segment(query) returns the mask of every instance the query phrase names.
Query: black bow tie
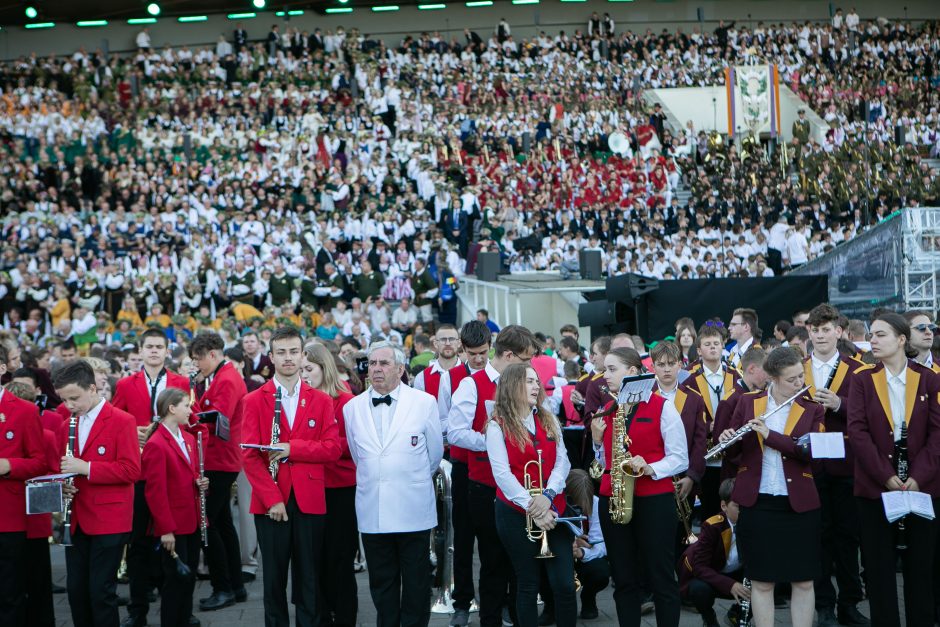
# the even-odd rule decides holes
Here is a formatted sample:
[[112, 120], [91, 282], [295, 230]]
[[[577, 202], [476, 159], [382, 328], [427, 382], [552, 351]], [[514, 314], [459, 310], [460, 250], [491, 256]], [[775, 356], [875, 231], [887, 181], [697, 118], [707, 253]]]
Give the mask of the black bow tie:
[[386, 404], [390, 407], [392, 403], [392, 398], [389, 394], [381, 397], [372, 397], [372, 403], [374, 407], [376, 407], [382, 404]]

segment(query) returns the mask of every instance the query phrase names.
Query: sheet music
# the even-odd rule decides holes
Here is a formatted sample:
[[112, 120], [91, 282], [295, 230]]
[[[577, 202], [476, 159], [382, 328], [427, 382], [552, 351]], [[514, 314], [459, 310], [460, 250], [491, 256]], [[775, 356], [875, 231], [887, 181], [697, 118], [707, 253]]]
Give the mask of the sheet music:
[[814, 459], [845, 459], [845, 446], [843, 433], [839, 432], [828, 432], [826, 433], [810, 433], [810, 438], [811, 454]]
[[59, 512], [63, 511], [63, 502], [62, 483], [57, 481], [50, 481], [46, 482], [41, 482], [27, 483], [25, 491], [26, 514], [42, 514]]
[[52, 474], [34, 477], [27, 480], [27, 483], [36, 483], [52, 481], [60, 481], [77, 476], [77, 473], [60, 473], [56, 474]]
[[930, 520], [936, 518], [931, 497], [926, 493], [911, 491], [890, 491], [882, 493], [882, 500], [888, 522], [894, 522], [910, 513]]
[[647, 402], [652, 394], [652, 390], [655, 384], [655, 375], [651, 373], [633, 376], [624, 377], [621, 384], [621, 388], [618, 395], [618, 404], [634, 404], [640, 402]]

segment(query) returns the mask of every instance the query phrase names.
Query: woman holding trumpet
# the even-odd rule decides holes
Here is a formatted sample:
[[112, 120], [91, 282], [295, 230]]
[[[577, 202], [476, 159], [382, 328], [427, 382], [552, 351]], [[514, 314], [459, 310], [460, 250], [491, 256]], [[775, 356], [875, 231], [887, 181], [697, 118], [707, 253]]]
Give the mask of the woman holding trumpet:
[[176, 555], [195, 573], [198, 564], [199, 548], [200, 501], [198, 490], [208, 488], [208, 478], [199, 479], [198, 453], [194, 437], [181, 427], [188, 425], [191, 412], [188, 393], [171, 386], [159, 394], [156, 403], [156, 413], [160, 420], [158, 427], [152, 431], [143, 448], [141, 477], [145, 484], [145, 497], [152, 516], [150, 535], [158, 538], [163, 550], [161, 560], [164, 574], [161, 595], [160, 623], [162, 627], [188, 626], [192, 611], [195, 578], [177, 576]]
[[555, 617], [559, 627], [575, 626], [577, 609], [574, 581], [573, 534], [566, 524], [556, 524], [556, 519], [565, 508], [564, 487], [570, 467], [557, 418], [543, 407], [544, 391], [536, 371], [525, 364], [514, 364], [505, 368], [501, 374], [496, 392], [495, 403], [486, 432], [486, 446], [497, 487], [495, 513], [497, 531], [517, 574], [517, 627], [536, 627], [538, 621], [537, 598], [540, 581], [540, 568], [544, 564], [555, 601]]
[[[650, 394], [647, 399], [620, 406], [615, 398], [594, 416], [591, 427], [596, 460], [603, 472], [599, 494], [600, 521], [614, 583], [614, 598], [620, 626], [640, 626], [644, 588], [638, 572], [644, 571], [655, 602], [656, 622], [660, 627], [677, 627], [680, 619], [679, 589], [675, 569], [675, 535], [678, 522], [672, 477], [688, 468], [688, 454], [684, 425], [674, 406], [658, 394]], [[624, 378], [639, 375], [643, 369], [641, 358], [634, 349], [618, 348], [610, 351], [604, 359], [604, 376], [609, 390], [620, 390]], [[653, 389], [650, 378], [647, 394]], [[619, 434], [615, 443], [614, 432]]]
[[770, 627], [774, 622], [774, 588], [776, 582], [791, 582], [791, 624], [795, 627], [812, 627], [815, 609], [813, 581], [819, 574], [821, 560], [820, 533], [820, 502], [815, 486], [808, 447], [801, 445], [800, 438], [810, 433], [823, 431], [824, 407], [804, 395], [804, 371], [801, 355], [791, 347], [779, 347], [769, 354], [764, 367], [770, 378], [769, 390], [743, 395], [731, 419], [731, 426], [720, 435], [719, 442], [734, 441], [726, 450], [726, 456], [735, 457], [739, 469], [731, 499], [740, 505], [737, 533], [741, 559], [744, 564], [744, 576], [752, 581], [751, 608], [755, 627]]

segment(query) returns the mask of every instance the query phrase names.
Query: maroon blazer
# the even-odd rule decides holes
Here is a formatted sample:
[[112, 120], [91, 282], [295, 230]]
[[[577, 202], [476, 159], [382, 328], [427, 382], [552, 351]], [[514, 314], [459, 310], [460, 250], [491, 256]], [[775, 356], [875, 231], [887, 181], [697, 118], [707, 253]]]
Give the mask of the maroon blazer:
[[[883, 364], [859, 367], [853, 374], [848, 409], [848, 430], [851, 444], [855, 452], [855, 495], [877, 500], [885, 489], [885, 483], [895, 474], [895, 449], [886, 370]], [[906, 375], [906, 405], [907, 439], [910, 476], [917, 482], [919, 489], [935, 498], [940, 496], [940, 401], [940, 375], [909, 359]]]
[[[267, 453], [256, 449], [242, 450], [245, 473], [252, 487], [250, 510], [252, 514], [266, 514], [274, 504], [287, 503], [292, 491], [301, 512], [308, 514], [326, 514], [325, 487], [325, 466], [339, 461], [341, 454], [339, 429], [334, 414], [333, 399], [326, 394], [301, 382], [298, 403], [292, 429], [288, 423], [286, 413], [282, 413], [280, 425], [280, 442], [290, 442], [290, 454], [287, 462], [280, 464], [276, 483], [270, 474]], [[242, 442], [253, 444], [270, 444], [274, 412], [275, 382], [269, 379], [261, 388], [245, 396], [240, 409], [243, 421]]]
[[[589, 425], [591, 420], [595, 414], [609, 402], [610, 398], [610, 394], [604, 391], [606, 387], [606, 382], [602, 374], [594, 373], [588, 377], [587, 382], [584, 386], [584, 390], [583, 394], [585, 401], [583, 411], [583, 421], [585, 425]], [[576, 385], [575, 390], [580, 389]]]
[[141, 477], [145, 483], [145, 496], [151, 515], [150, 535], [159, 536], [167, 534], [185, 535], [194, 533], [199, 525], [199, 495], [196, 483], [198, 476], [198, 453], [194, 437], [181, 428], [181, 433], [189, 455], [188, 460], [168, 429], [158, 426], [143, 448]]
[[681, 596], [687, 597], [689, 583], [694, 579], [700, 580], [712, 587], [723, 597], [731, 597], [731, 587], [739, 580], [721, 572], [726, 566], [731, 547], [733, 533], [731, 525], [724, 515], [718, 514], [709, 518], [703, 523], [698, 537], [698, 541], [686, 548], [677, 567]]
[[[720, 401], [717, 408], [715, 419], [712, 426], [712, 436], [709, 441], [710, 446], [717, 444], [720, 434], [725, 430], [730, 427], [733, 414], [741, 397], [750, 392], [743, 380], [739, 378], [735, 380], [731, 394], [725, 399]], [[722, 463], [720, 475], [721, 480], [737, 476], [738, 460], [727, 453], [721, 457]]]
[[[847, 424], [848, 411], [852, 372], [864, 363], [840, 357], [838, 365], [829, 385], [828, 389], [838, 395], [843, 402], [837, 411], [826, 410], [824, 421], [826, 432], [842, 432], [845, 443], [845, 459], [827, 459], [814, 462], [816, 468], [834, 476], [852, 477], [854, 470], [854, 455], [848, 433]], [[805, 384], [810, 385], [809, 395], [815, 397], [817, 386], [825, 386], [827, 381], [816, 382], [813, 378], [812, 365], [812, 359], [808, 358], [804, 362]]]
[[[746, 435], [728, 450], [729, 454], [738, 456], [739, 467], [732, 496], [733, 500], [743, 507], [753, 506], [757, 499], [761, 478], [764, 447], [769, 446], [781, 452], [790, 506], [796, 512], [804, 512], [820, 507], [820, 500], [816, 489], [809, 454], [796, 444], [799, 437], [812, 432], [824, 432], [824, 407], [806, 397], [800, 397], [791, 405], [783, 434], [771, 430], [766, 440], [754, 431]], [[768, 393], [763, 391], [743, 395], [739, 401], [732, 418], [731, 428], [737, 429], [766, 411]]]
[[[696, 391], [679, 387], [676, 392], [674, 403], [677, 411], [682, 419], [686, 435], [689, 462], [689, 466], [685, 474], [696, 483], [700, 483], [705, 471], [706, 428], [704, 403], [700, 395]], [[658, 392], [658, 383], [653, 389]]]
[[[682, 384], [685, 388], [694, 390], [699, 394], [703, 401], [705, 408], [705, 415], [707, 427], [707, 435], [717, 441], [717, 436], [712, 436], [715, 417], [716, 417], [717, 407], [712, 407], [711, 396], [708, 383], [705, 377], [703, 369], [699, 369], [696, 373], [691, 376]], [[730, 397], [735, 388], [735, 382], [738, 376], [737, 371], [725, 367], [724, 379], [721, 393], [719, 396], [719, 402]]]
[[[134, 416], [138, 427], [145, 427], [151, 424], [153, 416], [151, 397], [146, 373], [142, 370], [118, 381], [111, 403], [117, 408]], [[188, 393], [189, 389], [189, 381], [187, 377], [166, 370], [166, 387], [180, 389]]]

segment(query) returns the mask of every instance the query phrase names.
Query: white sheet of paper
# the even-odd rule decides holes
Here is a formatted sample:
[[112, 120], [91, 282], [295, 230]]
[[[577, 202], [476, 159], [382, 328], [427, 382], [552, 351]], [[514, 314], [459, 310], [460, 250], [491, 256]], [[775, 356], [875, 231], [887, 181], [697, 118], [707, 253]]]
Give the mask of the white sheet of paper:
[[845, 459], [845, 447], [843, 433], [839, 432], [831, 432], [829, 433], [811, 433], [810, 438], [811, 452], [814, 459]]
[[485, 400], [484, 403], [486, 413], [488, 417], [491, 417], [495, 406], [495, 400]]
[[911, 513], [922, 517], [931, 520], [935, 519], [935, 513], [931, 496], [928, 494], [920, 492], [909, 491], [904, 494], [907, 494]]
[[881, 494], [887, 520], [892, 523], [909, 513], [910, 513], [909, 501], [906, 497], [906, 493], [902, 491], [888, 491]]

